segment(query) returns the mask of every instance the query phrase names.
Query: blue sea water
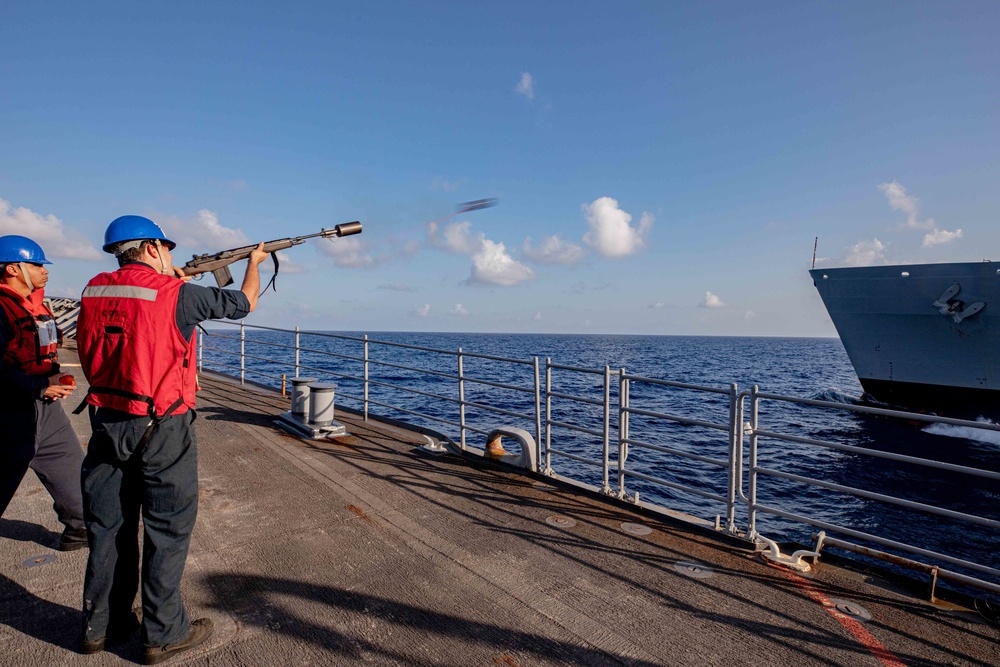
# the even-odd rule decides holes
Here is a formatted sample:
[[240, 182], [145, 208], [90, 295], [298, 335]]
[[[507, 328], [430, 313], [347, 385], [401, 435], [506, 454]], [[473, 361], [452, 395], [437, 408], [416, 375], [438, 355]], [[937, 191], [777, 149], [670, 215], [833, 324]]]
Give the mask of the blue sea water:
[[[459, 416], [458, 349], [463, 352], [465, 401], [504, 410], [510, 415], [466, 405], [466, 422], [484, 431], [500, 425], [521, 427], [535, 434], [533, 358], [539, 358], [541, 385], [544, 389], [546, 358], [561, 367], [551, 370], [551, 392], [585, 399], [550, 398], [551, 420], [601, 433], [604, 411], [592, 402], [604, 398], [604, 366], [636, 376], [719, 389], [717, 393], [631, 381], [630, 406], [720, 425], [728, 422], [730, 385], [743, 390], [757, 384], [762, 392], [852, 404], [863, 394], [839, 339], [598, 335], [542, 335], [370, 332], [369, 355], [370, 399], [388, 405], [371, 405], [370, 412], [432, 428], [457, 441]], [[762, 437], [758, 463], [771, 470], [834, 485], [848, 486], [1000, 521], [1000, 483], [846, 451]], [[765, 476], [758, 481], [758, 503], [1000, 569], [995, 529], [908, 509], [783, 477]], [[918, 423], [768, 400], [761, 402], [760, 428], [792, 435], [1000, 472], [1000, 433]], [[713, 460], [727, 460], [728, 432], [707, 426], [683, 424], [634, 413], [628, 419], [630, 438], [657, 449], [632, 443], [625, 463], [628, 470], [711, 494], [724, 495], [728, 483], [723, 469], [708, 462], [678, 456], [676, 451]], [[361, 409], [364, 347], [359, 333], [300, 334], [299, 374], [337, 383], [337, 405]], [[247, 379], [277, 388], [282, 374], [295, 376], [295, 334], [246, 328]], [[720, 502], [665, 485], [627, 477], [626, 491], [648, 501], [710, 520], [726, 511]], [[232, 374], [238, 373], [239, 328], [212, 329], [203, 339], [205, 368]], [[601, 460], [603, 437], [566, 427], [552, 426], [550, 447], [592, 461]], [[758, 532], [772, 539], [808, 543], [816, 528], [781, 516], [758, 515]], [[603, 484], [599, 467], [554, 454], [553, 466], [558, 472], [596, 486]], [[618, 412], [610, 410], [611, 460], [617, 459]], [[482, 448], [486, 438], [479, 432], [467, 432], [468, 443]], [[617, 406], [618, 379], [612, 374], [609, 390]], [[737, 512], [737, 523], [746, 526], [746, 509]], [[740, 488], [748, 492], [745, 471]]]

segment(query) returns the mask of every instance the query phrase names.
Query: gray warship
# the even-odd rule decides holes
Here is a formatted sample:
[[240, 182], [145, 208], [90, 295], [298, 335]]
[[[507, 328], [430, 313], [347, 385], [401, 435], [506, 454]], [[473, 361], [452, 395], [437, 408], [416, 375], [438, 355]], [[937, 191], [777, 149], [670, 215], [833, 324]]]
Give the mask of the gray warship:
[[975, 262], [811, 269], [810, 273], [847, 353], [868, 399], [912, 410], [967, 417], [986, 416], [996, 417], [1000, 411], [1000, 322], [994, 315], [1000, 314], [1000, 263]]

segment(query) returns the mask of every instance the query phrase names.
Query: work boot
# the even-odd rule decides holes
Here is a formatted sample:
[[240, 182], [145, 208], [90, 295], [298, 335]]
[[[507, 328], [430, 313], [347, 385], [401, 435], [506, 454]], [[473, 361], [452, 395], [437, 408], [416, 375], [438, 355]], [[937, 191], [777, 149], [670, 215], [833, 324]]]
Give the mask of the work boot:
[[205, 642], [211, 635], [214, 629], [213, 622], [208, 618], [202, 618], [191, 622], [188, 636], [177, 643], [158, 646], [145, 646], [143, 653], [143, 664], [148, 665], [157, 664], [169, 659], [177, 654], [195, 647]]
[[138, 615], [133, 611], [129, 615], [125, 621], [121, 623], [109, 623], [105, 637], [101, 637], [97, 639], [91, 640], [84, 639], [82, 642], [81, 651], [84, 655], [88, 655], [100, 652], [104, 650], [105, 646], [114, 646], [123, 643], [137, 630], [141, 627], [141, 622]]
[[82, 549], [88, 547], [87, 533], [85, 528], [71, 528], [67, 527], [62, 534], [58, 548], [61, 551], [72, 551]]

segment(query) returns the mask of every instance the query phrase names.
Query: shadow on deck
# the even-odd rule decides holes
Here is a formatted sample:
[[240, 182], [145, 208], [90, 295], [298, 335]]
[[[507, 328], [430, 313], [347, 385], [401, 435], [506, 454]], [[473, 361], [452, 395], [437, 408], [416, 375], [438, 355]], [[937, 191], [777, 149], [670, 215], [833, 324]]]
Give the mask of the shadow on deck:
[[[432, 456], [418, 449], [420, 436], [339, 413], [350, 434], [337, 440], [303, 441], [276, 428], [272, 420], [289, 406], [283, 398], [208, 376], [199, 395], [200, 512], [183, 585], [191, 617], [210, 615], [218, 628], [206, 647], [171, 664], [254, 665], [303, 664], [450, 665], [638, 665], [997, 665], [999, 631], [967, 611], [936, 606], [887, 590], [877, 580], [826, 565], [808, 578], [778, 571], [738, 544], [679, 524], [660, 521], [577, 491], [555, 488], [544, 479], [454, 456]], [[30, 473], [0, 525], [0, 641], [7, 665], [131, 663], [139, 657], [138, 641], [94, 656], [76, 656], [85, 552], [55, 553], [58, 526], [47, 495]], [[866, 608], [873, 619], [862, 624], [831, 608], [840, 600]], [[653, 531], [641, 537], [624, 531], [622, 523], [644, 523]], [[23, 563], [51, 553], [56, 560], [29, 568]], [[76, 417], [73, 425], [84, 438], [89, 427]]]

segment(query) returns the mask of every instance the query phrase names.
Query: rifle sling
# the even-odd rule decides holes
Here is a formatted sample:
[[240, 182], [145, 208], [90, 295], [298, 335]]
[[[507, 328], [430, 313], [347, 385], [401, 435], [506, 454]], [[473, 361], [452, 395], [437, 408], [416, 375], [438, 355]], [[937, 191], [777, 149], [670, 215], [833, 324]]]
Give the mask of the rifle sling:
[[275, 281], [278, 274], [279, 268], [279, 261], [277, 255], [277, 250], [271, 254], [274, 265], [274, 272], [270, 280], [261, 293], [266, 292], [269, 287], [276, 293], [276, 286]]

